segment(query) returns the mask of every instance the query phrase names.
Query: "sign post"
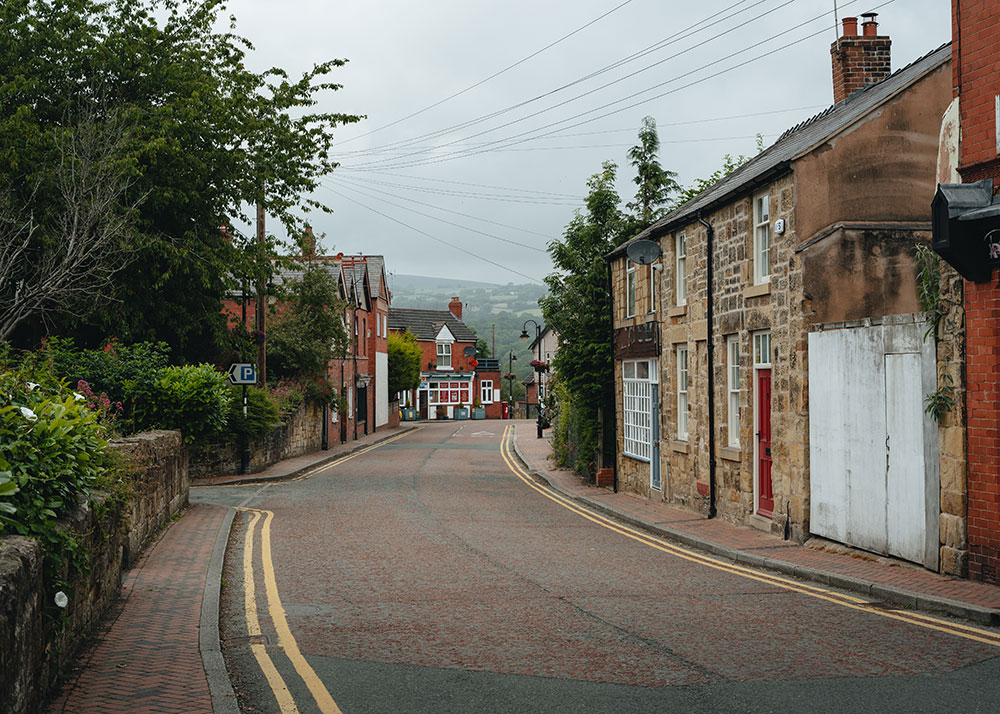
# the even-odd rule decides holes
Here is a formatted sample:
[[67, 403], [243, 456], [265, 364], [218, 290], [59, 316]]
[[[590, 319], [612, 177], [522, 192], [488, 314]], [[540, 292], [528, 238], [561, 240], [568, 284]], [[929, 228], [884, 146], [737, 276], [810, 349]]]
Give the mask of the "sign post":
[[235, 385], [242, 385], [242, 393], [244, 426], [240, 433], [241, 447], [241, 465], [240, 474], [249, 474], [250, 454], [249, 441], [246, 429], [246, 423], [248, 408], [248, 394], [247, 389], [248, 385], [257, 383], [257, 376], [255, 364], [233, 363], [227, 373], [230, 382]]

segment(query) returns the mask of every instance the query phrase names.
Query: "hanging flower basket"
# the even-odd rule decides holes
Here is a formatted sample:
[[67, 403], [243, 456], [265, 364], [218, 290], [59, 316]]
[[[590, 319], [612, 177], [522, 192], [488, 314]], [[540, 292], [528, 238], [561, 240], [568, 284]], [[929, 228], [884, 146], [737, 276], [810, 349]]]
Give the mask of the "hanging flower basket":
[[530, 364], [536, 372], [543, 373], [541, 372], [546, 372], [549, 370], [549, 366], [546, 362], [538, 360], [531, 360]]

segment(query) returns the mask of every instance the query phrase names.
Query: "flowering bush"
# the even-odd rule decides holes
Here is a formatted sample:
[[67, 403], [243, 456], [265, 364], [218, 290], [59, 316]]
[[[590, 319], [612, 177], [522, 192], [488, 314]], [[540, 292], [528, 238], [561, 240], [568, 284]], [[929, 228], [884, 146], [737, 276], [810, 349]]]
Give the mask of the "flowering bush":
[[279, 380], [277, 384], [269, 388], [270, 395], [276, 404], [282, 416], [286, 416], [296, 411], [303, 402], [305, 398], [305, 391], [296, 379], [287, 377]]
[[97, 414], [98, 422], [104, 426], [108, 431], [113, 431], [117, 421], [123, 410], [123, 405], [121, 401], [112, 402], [107, 393], [102, 391], [99, 395], [95, 395], [88, 382], [80, 379], [77, 383], [77, 390], [74, 394], [75, 401], [83, 401], [89, 409]]

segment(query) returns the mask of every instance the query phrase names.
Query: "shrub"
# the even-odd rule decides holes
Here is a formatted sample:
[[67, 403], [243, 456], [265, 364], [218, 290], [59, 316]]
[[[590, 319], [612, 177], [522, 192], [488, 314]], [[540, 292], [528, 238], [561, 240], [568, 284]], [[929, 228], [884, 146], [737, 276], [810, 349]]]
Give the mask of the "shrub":
[[10, 515], [10, 507], [16, 509], [14, 516], [7, 519], [6, 524], [13, 532], [37, 538], [46, 557], [46, 577], [56, 577], [64, 561], [81, 573], [88, 569], [87, 555], [74, 534], [56, 523], [73, 512], [93, 488], [112, 483], [116, 466], [107, 452], [96, 414], [63, 385], [53, 381], [49, 375], [28, 370], [10, 371], [0, 375], [0, 471], [18, 490], [11, 494], [10, 486], [0, 487], [0, 491], [7, 491], [0, 509]]
[[234, 434], [239, 434], [244, 430], [252, 437], [265, 436], [280, 420], [279, 406], [267, 391], [257, 388], [248, 388], [247, 393], [247, 417], [243, 418], [242, 387], [233, 387], [228, 420], [228, 431]]
[[167, 367], [160, 376], [153, 384], [145, 383], [135, 394], [134, 419], [138, 428], [181, 429], [186, 443], [201, 442], [220, 435], [225, 431], [233, 398], [224, 374], [217, 371], [211, 364]]
[[281, 378], [275, 386], [269, 388], [270, 394], [277, 406], [282, 417], [287, 416], [295, 412], [305, 399], [305, 391], [298, 382], [298, 381], [292, 378]]

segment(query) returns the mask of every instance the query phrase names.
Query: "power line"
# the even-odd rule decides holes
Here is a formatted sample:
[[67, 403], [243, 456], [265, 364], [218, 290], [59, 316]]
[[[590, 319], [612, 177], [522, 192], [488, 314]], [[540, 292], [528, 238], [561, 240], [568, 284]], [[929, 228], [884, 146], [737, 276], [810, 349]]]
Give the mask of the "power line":
[[542, 280], [528, 275], [509, 267], [503, 265], [485, 257], [472, 252], [460, 246], [455, 245], [410, 225], [363, 203], [334, 189], [330, 188], [329, 190], [345, 199], [385, 218], [444, 245], [490, 264], [494, 266], [523, 277], [535, 283], [544, 284]]
[[489, 194], [470, 192], [452, 191], [444, 189], [410, 186], [388, 182], [382, 182], [357, 176], [352, 176], [354, 179], [377, 185], [395, 188], [400, 188], [427, 193], [462, 198], [468, 198], [506, 202], [542, 205], [570, 205], [579, 203], [583, 200], [580, 196], [567, 199], [533, 200], [522, 196], [500, 196]]
[[[615, 85], [701, 47], [747, 25], [743, 24], [732, 27], [720, 33], [660, 60], [612, 81], [550, 106], [492, 128], [483, 130], [471, 135], [442, 144], [441, 147], [446, 147], [506, 128], [566, 105]], [[797, 0], [785, 0], [783, 3], [753, 18], [748, 23], [760, 19], [790, 4]], [[717, 61], [721, 61], [783, 35], [783, 32], [741, 50]], [[377, 159], [369, 162], [355, 165], [355, 168], [375, 166], [393, 159]], [[659, 84], [618, 101], [623, 101], [676, 80], [676, 78]], [[415, 151], [408, 156], [419, 156], [424, 151]], [[825, 13], [804, 23], [812, 22], [825, 16]], [[698, 69], [703, 69], [713, 63]], [[800, 25], [790, 29], [797, 29]]]
[[[570, 199], [574, 201], [582, 201], [583, 197], [578, 195], [549, 192], [532, 189], [499, 186], [434, 178], [413, 176], [405, 174], [399, 174], [388, 172], [370, 171], [369, 174], [397, 177], [425, 181], [499, 190], [503, 191], [527, 193], [533, 195], [542, 195]], [[383, 184], [406, 188], [421, 189], [418, 187], [412, 187], [399, 184]], [[357, 180], [374, 181], [371, 179], [364, 179], [360, 177], [351, 177]]]
[[[546, 251], [537, 247], [522, 243], [466, 226], [413, 209], [373, 195], [349, 184], [342, 182], [335, 182], [336, 185], [358, 193], [366, 197], [381, 201], [387, 204], [448, 225], [478, 234], [513, 245], [542, 253], [546, 253]], [[324, 185], [322, 187], [332, 190], [329, 186]]]
[[[495, 221], [478, 216], [457, 211], [433, 204], [427, 203], [419, 200], [370, 187], [365, 187], [366, 189], [389, 196], [437, 210], [490, 224], [544, 238], [548, 239], [552, 237], [547, 234]], [[340, 180], [350, 185], [353, 179], [340, 177]], [[355, 176], [353, 180], [359, 180]]]
[[626, 0], [615, 7], [596, 18], [516, 62], [504, 68], [466, 88], [413, 113], [370, 131], [347, 140], [342, 143], [348, 143], [372, 134], [410, 119], [453, 99], [497, 77], [557, 45], [634, 1]]
[[[698, 27], [748, 1], [740, 0], [734, 4], [687, 27], [635, 53], [582, 77], [529, 99], [479, 117], [442, 129], [369, 149], [347, 152], [364, 155], [373, 151], [393, 147], [408, 146], [422, 140], [436, 137], [483, 122], [535, 102], [564, 90], [672, 44], [679, 38], [687, 38], [760, 5], [769, 0], [760, 0], [752, 5], [708, 24], [703, 27]], [[712, 41], [716, 36], [702, 43]], [[759, 19], [753, 17], [749, 22]]]
[[[784, 36], [788, 32], [813, 22], [819, 18], [814, 18], [792, 28], [684, 74], [641, 91], [601, 106], [555, 122], [502, 139], [489, 142], [489, 146], [506, 143], [505, 147], [548, 136], [617, 114], [661, 98], [743, 67], [817, 36], [829, 29], [827, 27], [794, 41], [788, 42], [777, 48], [676, 88], [586, 120], [529, 138], [520, 138], [526, 135], [559, 125], [615, 105], [678, 80], [738, 55], [776, 38]], [[493, 150], [488, 148], [478, 150], [459, 152], [432, 160], [411, 162], [380, 167], [395, 169], [408, 168], [471, 156]], [[367, 170], [367, 168], [343, 166], [343, 170]], [[888, 0], [873, 9], [880, 9], [896, 0]], [[851, 4], [857, 0], [851, 0], [846, 4]], [[384, 164], [384, 160], [375, 164]]]

